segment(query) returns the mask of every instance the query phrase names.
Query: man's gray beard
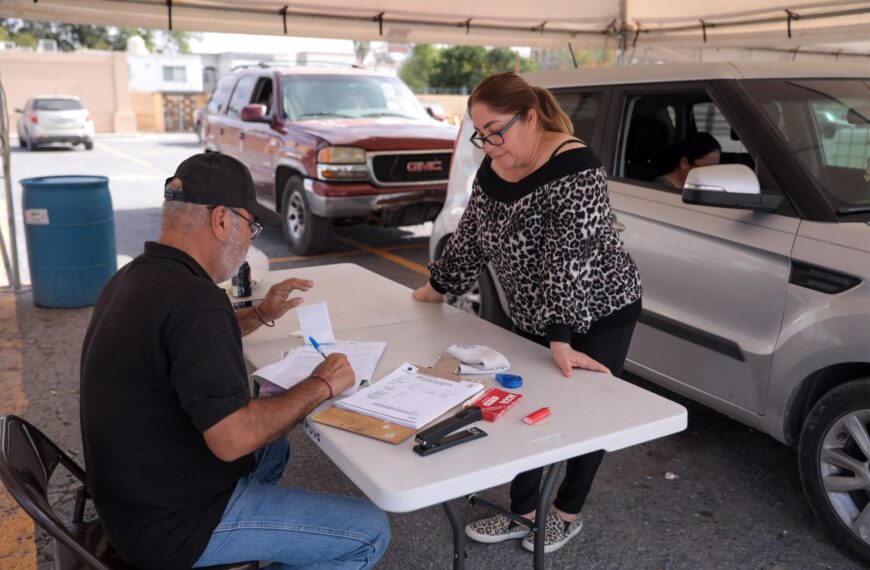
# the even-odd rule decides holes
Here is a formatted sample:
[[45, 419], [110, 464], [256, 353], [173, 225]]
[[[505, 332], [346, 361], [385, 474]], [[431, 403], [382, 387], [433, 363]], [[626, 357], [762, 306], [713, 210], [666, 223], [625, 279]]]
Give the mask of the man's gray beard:
[[231, 234], [224, 243], [224, 246], [220, 254], [221, 273], [215, 278], [215, 282], [220, 283], [229, 279], [236, 273], [239, 267], [245, 259], [247, 252], [243, 245], [242, 224], [234, 221]]

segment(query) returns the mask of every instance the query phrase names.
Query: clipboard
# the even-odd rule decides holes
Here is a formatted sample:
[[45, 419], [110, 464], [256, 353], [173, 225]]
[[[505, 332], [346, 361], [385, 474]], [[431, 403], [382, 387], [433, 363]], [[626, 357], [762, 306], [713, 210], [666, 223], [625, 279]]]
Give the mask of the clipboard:
[[[385, 421], [377, 418], [338, 408], [333, 405], [311, 417], [310, 421], [334, 427], [393, 444], [401, 443], [416, 433], [415, 429]], [[462, 378], [455, 373], [460, 361], [444, 353], [432, 367], [418, 367], [422, 372], [448, 380], [458, 381]]]
[[415, 434], [416, 430], [369, 416], [331, 406], [310, 418], [314, 422], [359, 434], [393, 444], [398, 444]]

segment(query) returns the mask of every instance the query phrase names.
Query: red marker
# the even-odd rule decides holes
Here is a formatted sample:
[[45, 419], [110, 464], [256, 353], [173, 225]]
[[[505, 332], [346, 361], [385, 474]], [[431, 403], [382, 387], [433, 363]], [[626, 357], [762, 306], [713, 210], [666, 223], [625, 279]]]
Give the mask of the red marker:
[[527, 424], [531, 425], [543, 419], [553, 413], [549, 407], [544, 407], [524, 417], [522, 421]]

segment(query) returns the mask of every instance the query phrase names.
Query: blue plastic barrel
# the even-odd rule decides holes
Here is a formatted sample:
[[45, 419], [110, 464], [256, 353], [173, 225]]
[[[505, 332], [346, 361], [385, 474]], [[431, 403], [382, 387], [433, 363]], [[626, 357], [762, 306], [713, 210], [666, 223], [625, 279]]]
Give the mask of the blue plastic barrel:
[[72, 308], [93, 305], [107, 281], [117, 270], [113, 209], [108, 186], [108, 178], [100, 176], [47, 176], [22, 179], [25, 232], [34, 302], [38, 306], [54, 308]]

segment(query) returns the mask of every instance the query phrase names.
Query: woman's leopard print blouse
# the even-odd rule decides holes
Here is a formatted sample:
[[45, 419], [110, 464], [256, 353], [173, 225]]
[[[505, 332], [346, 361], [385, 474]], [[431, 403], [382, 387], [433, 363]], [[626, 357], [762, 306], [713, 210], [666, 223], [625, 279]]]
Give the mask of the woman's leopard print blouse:
[[474, 181], [470, 200], [456, 231], [447, 244], [440, 259], [429, 265], [432, 286], [441, 293], [460, 294], [469, 289], [487, 262], [491, 262], [508, 301], [512, 319], [518, 329], [553, 340], [570, 341], [571, 332], [584, 333], [592, 323], [640, 299], [641, 285], [637, 269], [613, 227], [605, 173], [600, 161], [590, 148], [584, 147], [562, 152], [524, 179], [515, 183], [504, 181], [492, 170], [490, 157], [485, 158]]

